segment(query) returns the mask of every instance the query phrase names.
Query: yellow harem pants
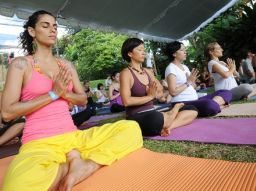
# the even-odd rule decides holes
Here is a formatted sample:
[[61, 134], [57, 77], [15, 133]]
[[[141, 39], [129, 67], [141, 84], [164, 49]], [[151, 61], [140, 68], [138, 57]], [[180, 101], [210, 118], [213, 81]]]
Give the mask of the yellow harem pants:
[[122, 120], [115, 123], [102, 125], [104, 126], [96, 127], [82, 131], [78, 130], [74, 132], [64, 134], [39, 140], [32, 141], [25, 144], [21, 147], [18, 155], [14, 159], [10, 165], [4, 181], [3, 191], [47, 191], [50, 186], [51, 186], [57, 175], [60, 164], [66, 162], [66, 154], [75, 149], [79, 151], [83, 159], [89, 159], [101, 165], [108, 165], [135, 150], [142, 147], [143, 141], [139, 125], [134, 121]]

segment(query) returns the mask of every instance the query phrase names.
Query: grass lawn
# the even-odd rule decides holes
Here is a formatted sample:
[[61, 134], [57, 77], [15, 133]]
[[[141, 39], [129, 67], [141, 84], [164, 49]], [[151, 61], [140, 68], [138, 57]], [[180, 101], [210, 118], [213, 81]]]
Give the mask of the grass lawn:
[[[204, 158], [211, 159], [218, 159], [230, 161], [243, 162], [256, 162], [256, 146], [237, 145], [217, 144], [210, 144], [200, 143], [188, 141], [166, 141], [150, 140], [144, 139], [144, 147], [153, 151], [165, 153], [171, 153], [184, 156]], [[124, 117], [116, 117], [118, 118], [105, 120], [100, 121], [101, 124], [114, 122], [118, 120], [124, 119]], [[249, 101], [239, 101], [233, 103], [244, 103]], [[255, 127], [256, 129], [256, 124]]]

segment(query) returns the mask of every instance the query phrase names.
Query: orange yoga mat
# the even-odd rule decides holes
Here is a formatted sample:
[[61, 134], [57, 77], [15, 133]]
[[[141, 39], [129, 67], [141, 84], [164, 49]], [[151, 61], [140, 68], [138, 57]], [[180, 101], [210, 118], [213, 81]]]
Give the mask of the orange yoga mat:
[[[146, 149], [140, 149], [108, 167], [104, 167], [95, 173], [86, 180], [74, 187], [73, 191], [182, 191], [256, 191], [256, 163], [227, 162], [227, 161], [205, 159], [193, 158], [170, 154], [166, 154], [153, 152]], [[0, 160], [1, 172], [1, 181], [5, 169], [5, 165], [12, 159], [10, 158]]]

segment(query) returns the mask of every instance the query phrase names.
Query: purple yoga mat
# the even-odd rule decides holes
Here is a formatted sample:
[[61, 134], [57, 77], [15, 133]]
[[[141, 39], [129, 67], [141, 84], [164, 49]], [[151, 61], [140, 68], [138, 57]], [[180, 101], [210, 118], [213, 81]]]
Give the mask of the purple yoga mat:
[[101, 120], [104, 120], [114, 118], [119, 117], [124, 115], [124, 113], [116, 113], [118, 114], [104, 115], [94, 116], [92, 117], [82, 125], [79, 127], [77, 127], [81, 130], [84, 130], [94, 126], [98, 126], [99, 125]]
[[170, 140], [191, 141], [207, 143], [215, 143], [238, 144], [256, 144], [256, 118], [230, 118], [228, 119], [199, 119], [195, 120], [192, 124], [177, 128], [172, 130], [170, 136], [164, 137], [159, 136], [151, 137], [144, 137], [148, 139], [161, 140]]
[[119, 117], [124, 115], [124, 113], [117, 113], [115, 114], [103, 115], [99, 115], [93, 116], [86, 122], [97, 122], [103, 120], [114, 118]]

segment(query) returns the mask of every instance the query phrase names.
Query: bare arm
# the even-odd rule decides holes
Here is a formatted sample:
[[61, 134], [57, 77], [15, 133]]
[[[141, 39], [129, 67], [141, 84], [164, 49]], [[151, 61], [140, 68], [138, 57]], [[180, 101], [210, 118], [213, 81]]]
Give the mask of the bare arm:
[[8, 70], [6, 82], [2, 97], [2, 107], [1, 114], [4, 120], [7, 121], [29, 114], [39, 109], [52, 102], [52, 101], [51, 97], [47, 94], [42, 95], [32, 100], [24, 102], [20, 101], [20, 98], [23, 81], [28, 65], [26, 58], [22, 57], [21, 57], [14, 59], [10, 65]]
[[112, 84], [109, 86], [109, 99], [112, 100], [116, 99], [120, 94], [121, 93], [119, 93], [115, 95], [113, 95], [114, 88]]
[[230, 77], [231, 76], [232, 76], [235, 71], [235, 67], [234, 66], [232, 62], [231, 64], [231, 62], [227, 64], [224, 62], [225, 66], [226, 64], [229, 69], [229, 71], [225, 71], [227, 72], [223, 71], [223, 70], [218, 64], [214, 64], [212, 67], [212, 72], [218, 73], [221, 77], [226, 78]]
[[169, 74], [167, 77], [168, 90], [170, 95], [173, 96], [175, 96], [179, 94], [187, 88], [188, 88], [186, 84], [184, 84], [177, 86], [176, 81], [176, 76], [173, 74]]
[[125, 107], [130, 106], [141, 105], [150, 101], [154, 99], [155, 98], [154, 95], [150, 94], [147, 95], [142, 97], [135, 97], [131, 96], [131, 89], [133, 82], [133, 80], [129, 70], [128, 69], [124, 69], [120, 74], [120, 92], [122, 99], [123, 103]]
[[66, 64], [70, 69], [72, 78], [73, 86], [73, 92], [67, 92], [61, 96], [72, 104], [75, 105], [85, 105], [87, 102], [87, 97], [79, 80], [79, 78], [75, 68], [70, 62], [64, 61]]

